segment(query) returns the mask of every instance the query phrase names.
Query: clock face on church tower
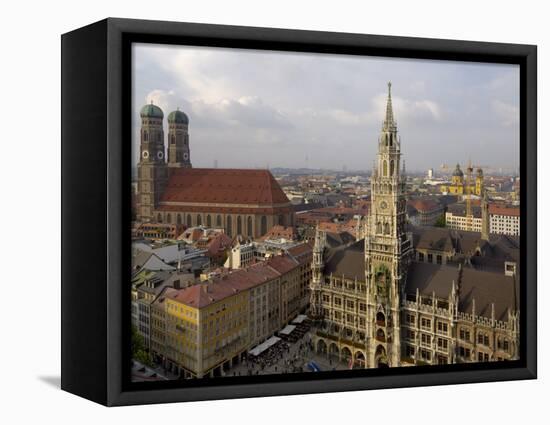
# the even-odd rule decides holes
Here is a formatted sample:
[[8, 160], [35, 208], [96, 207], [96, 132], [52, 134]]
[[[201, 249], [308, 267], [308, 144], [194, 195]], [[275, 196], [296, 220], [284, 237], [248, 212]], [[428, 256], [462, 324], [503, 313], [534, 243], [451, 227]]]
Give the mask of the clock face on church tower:
[[382, 210], [386, 210], [388, 206], [387, 202], [385, 201], [381, 201], [379, 205], [380, 209]]

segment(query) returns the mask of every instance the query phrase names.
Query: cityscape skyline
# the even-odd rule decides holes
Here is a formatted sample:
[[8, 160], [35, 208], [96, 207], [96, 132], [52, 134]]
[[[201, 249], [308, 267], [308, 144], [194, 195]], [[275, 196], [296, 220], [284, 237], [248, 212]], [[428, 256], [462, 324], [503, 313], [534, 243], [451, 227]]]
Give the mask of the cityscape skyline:
[[[189, 143], [189, 118], [181, 111], [172, 111], [166, 118], [169, 129], [165, 139], [163, 130], [164, 114], [156, 104], [141, 107], [140, 156], [137, 185], [133, 200], [132, 253], [132, 377], [138, 381], [309, 372], [518, 360], [519, 354], [519, 186], [514, 178], [500, 177], [486, 179], [482, 169], [476, 169], [474, 180], [457, 166], [449, 182], [418, 180], [409, 185], [401, 167], [404, 162], [392, 100], [392, 85], [388, 82], [385, 112], [377, 145], [377, 159], [370, 177], [370, 190], [358, 179], [345, 180], [338, 175], [327, 178], [292, 176], [277, 181], [269, 170], [199, 168], [192, 165], [193, 153]], [[163, 138], [168, 141], [167, 157]]]
[[519, 166], [519, 68], [509, 65], [357, 57], [334, 55], [250, 51], [230, 49], [163, 46], [136, 44], [133, 49], [133, 147], [132, 164], [136, 165], [139, 139], [139, 108], [152, 101], [164, 110], [165, 115], [178, 108], [190, 117], [190, 143], [193, 148], [193, 163], [202, 167], [239, 168], [299, 168], [368, 171], [372, 168], [385, 99], [384, 86], [391, 79], [398, 94], [394, 96], [395, 115], [403, 138], [402, 149], [407, 158], [407, 168], [416, 171], [433, 168], [437, 171], [443, 163], [452, 169], [457, 161], [464, 165], [471, 159], [473, 163], [516, 173]]

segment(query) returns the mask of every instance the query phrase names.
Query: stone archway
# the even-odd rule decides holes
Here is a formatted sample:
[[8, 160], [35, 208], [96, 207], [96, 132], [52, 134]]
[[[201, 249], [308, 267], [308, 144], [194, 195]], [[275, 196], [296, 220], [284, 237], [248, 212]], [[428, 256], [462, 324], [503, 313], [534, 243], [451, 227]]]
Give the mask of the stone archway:
[[363, 352], [361, 351], [356, 351], [354, 355], [354, 368], [364, 368], [366, 367], [365, 356]]
[[389, 367], [388, 360], [385, 348], [381, 345], [379, 345], [376, 350], [375, 355], [375, 366], [379, 368]]
[[380, 342], [386, 342], [386, 338], [384, 330], [380, 328], [378, 328], [376, 332], [376, 340], [378, 340]]
[[326, 343], [323, 339], [319, 339], [317, 343], [317, 353], [320, 354], [326, 355], [327, 353], [327, 347]]
[[336, 343], [331, 343], [329, 346], [328, 352], [329, 356], [335, 358], [339, 358], [339, 349]]
[[344, 361], [351, 366], [352, 362], [351, 361], [352, 357], [352, 353], [350, 349], [348, 347], [344, 346], [341, 351], [341, 360]]

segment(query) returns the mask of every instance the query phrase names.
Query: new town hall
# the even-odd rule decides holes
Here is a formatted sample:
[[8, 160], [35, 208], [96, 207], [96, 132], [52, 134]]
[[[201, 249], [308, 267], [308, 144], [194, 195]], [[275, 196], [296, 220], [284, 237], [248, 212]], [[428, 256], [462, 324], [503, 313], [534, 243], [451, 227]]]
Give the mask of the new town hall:
[[[319, 325], [313, 336], [316, 352], [339, 358], [356, 367], [389, 367], [428, 364], [439, 364], [516, 359], [519, 354], [519, 306], [518, 302], [519, 250], [518, 240], [504, 236], [490, 236], [486, 222], [481, 233], [463, 232], [433, 227], [415, 228], [407, 224], [405, 175], [400, 171], [401, 155], [396, 123], [393, 114], [390, 83], [385, 117], [378, 143], [377, 163], [371, 177], [371, 207], [369, 215], [360, 222], [356, 242], [342, 245], [328, 234], [317, 230], [313, 255], [310, 312]], [[481, 209], [488, 209], [485, 199]]]

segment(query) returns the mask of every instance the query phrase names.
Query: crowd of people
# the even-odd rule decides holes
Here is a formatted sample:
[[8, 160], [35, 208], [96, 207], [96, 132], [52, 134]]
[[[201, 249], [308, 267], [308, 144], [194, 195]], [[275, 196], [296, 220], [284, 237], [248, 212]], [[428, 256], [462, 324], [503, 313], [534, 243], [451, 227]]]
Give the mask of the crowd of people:
[[304, 372], [308, 371], [307, 364], [314, 353], [314, 347], [308, 332], [311, 326], [310, 322], [306, 320], [302, 323], [296, 324], [296, 328], [288, 335], [279, 335], [282, 339], [278, 341], [258, 355], [249, 353], [243, 361], [238, 370], [232, 371], [234, 376], [271, 374]]
[[287, 341], [291, 343], [294, 343], [303, 338], [305, 334], [307, 334], [311, 327], [310, 321], [308, 320], [307, 320], [295, 325], [297, 327], [288, 335], [280, 335], [280, 337]]

